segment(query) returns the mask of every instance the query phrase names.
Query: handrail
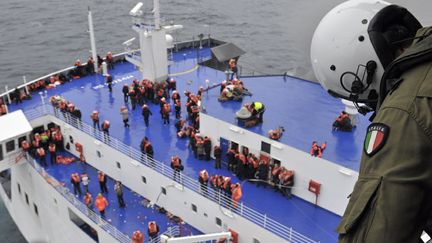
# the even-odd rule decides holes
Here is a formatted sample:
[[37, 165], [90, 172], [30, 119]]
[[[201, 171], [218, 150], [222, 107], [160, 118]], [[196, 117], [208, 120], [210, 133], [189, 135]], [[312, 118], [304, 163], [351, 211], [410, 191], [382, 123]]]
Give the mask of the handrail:
[[[37, 78], [27, 82], [16, 87], [19, 89], [25, 88], [27, 86], [35, 83], [41, 80], [43, 80], [55, 75], [69, 71], [75, 68], [75, 66], [70, 66], [65, 68], [51, 73]], [[175, 46], [175, 50], [181, 49], [188, 46], [188, 44], [195, 45], [195, 42], [199, 42], [199, 40], [194, 40], [190, 41], [178, 41], [174, 44]], [[114, 60], [119, 59], [120, 59], [126, 55], [131, 51], [135, 51], [134, 50], [130, 50], [128, 51], [124, 51], [113, 55], [114, 59]], [[201, 41], [205, 42], [209, 42], [219, 44], [223, 43], [225, 42], [216, 39], [210, 38], [205, 38]], [[5, 97], [13, 92], [15, 88], [8, 91], [6, 91], [0, 94], [0, 98]], [[84, 66], [88, 63], [82, 63], [82, 66]]]
[[160, 237], [162, 235], [166, 235], [171, 237], [175, 237], [180, 235], [180, 227], [177, 225], [173, 226], [171, 226], [164, 232], [160, 234], [156, 237], [152, 239], [149, 239], [148, 243], [159, 243], [161, 242]]
[[53, 177], [46, 173], [43, 167], [42, 167], [33, 159], [27, 161], [50, 185], [66, 199], [82, 213], [108, 233], [118, 241], [124, 243], [130, 243], [131, 239], [126, 235], [120, 231], [100, 216], [90, 209], [83, 203], [78, 199], [76, 198], [74, 194], [70, 192], [68, 188], [63, 186], [62, 184]]
[[169, 166], [164, 163], [151, 158], [142, 153], [138, 150], [113, 137], [107, 135], [101, 131], [95, 129], [91, 126], [77, 119], [67, 112], [64, 113], [52, 106], [44, 105], [24, 112], [26, 116], [29, 120], [46, 115], [52, 115], [68, 124], [77, 128], [81, 131], [103, 142], [129, 157], [167, 177], [175, 180], [179, 185], [187, 188], [197, 193], [218, 204], [226, 216], [234, 217], [234, 213], [241, 216], [286, 240], [293, 242], [303, 242], [308, 243], [317, 242], [297, 232], [291, 227], [282, 224], [268, 217], [265, 213], [261, 213], [247, 206], [242, 202], [237, 205], [231, 198], [226, 196], [222, 191], [208, 187], [206, 191], [201, 190], [201, 186], [198, 181], [180, 172], [176, 172]]

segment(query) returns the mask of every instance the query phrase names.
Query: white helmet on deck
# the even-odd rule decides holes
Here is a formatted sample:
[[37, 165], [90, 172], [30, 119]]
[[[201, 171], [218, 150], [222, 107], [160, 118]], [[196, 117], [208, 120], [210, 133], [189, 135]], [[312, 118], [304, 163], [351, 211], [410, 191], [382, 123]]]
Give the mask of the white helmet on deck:
[[421, 26], [415, 17], [404, 8], [378, 0], [352, 0], [343, 3], [331, 10], [321, 21], [315, 31], [311, 45], [311, 60], [314, 72], [319, 82], [331, 95], [356, 102], [366, 103], [374, 107], [377, 101], [380, 90], [380, 81], [385, 69], [396, 57], [397, 50], [401, 49], [401, 40], [405, 40], [404, 45], [408, 40], [410, 44], [416, 32]]

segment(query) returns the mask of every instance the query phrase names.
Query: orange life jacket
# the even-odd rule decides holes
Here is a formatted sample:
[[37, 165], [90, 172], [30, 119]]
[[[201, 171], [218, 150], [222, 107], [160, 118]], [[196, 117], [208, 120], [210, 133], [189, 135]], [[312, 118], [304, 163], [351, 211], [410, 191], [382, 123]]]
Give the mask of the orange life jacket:
[[234, 206], [237, 207], [237, 202], [241, 199], [242, 195], [242, 193], [241, 186], [237, 186], [233, 185], [232, 190], [232, 198], [235, 202]]
[[180, 162], [178, 157], [176, 156], [174, 157], [173, 157], [171, 161], [174, 168], [175, 167], [176, 168], [180, 166]]
[[144, 239], [144, 235], [139, 231], [134, 231], [132, 237], [132, 242], [135, 243], [143, 243]]
[[71, 175], [72, 180], [76, 183], [79, 183], [81, 181], [80, 177], [76, 174], [75, 173]]
[[102, 128], [105, 129], [109, 129], [110, 125], [108, 121], [104, 121], [102, 125]]
[[281, 169], [281, 168], [279, 165], [278, 167], [274, 167], [272, 171], [272, 175], [275, 176], [278, 174]]
[[105, 210], [106, 206], [108, 206], [108, 203], [105, 197], [101, 196], [98, 196], [95, 201], [95, 205], [97, 209], [101, 212], [101, 211]]

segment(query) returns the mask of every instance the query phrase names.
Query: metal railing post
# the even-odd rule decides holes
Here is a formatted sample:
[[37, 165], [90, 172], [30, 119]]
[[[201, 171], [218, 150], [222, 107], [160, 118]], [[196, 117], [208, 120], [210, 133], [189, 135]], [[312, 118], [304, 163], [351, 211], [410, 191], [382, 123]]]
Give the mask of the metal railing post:
[[268, 215], [264, 214], [263, 225], [264, 228], [266, 228], [267, 220], [267, 216]]
[[24, 74], [23, 79], [24, 87], [27, 95], [29, 95], [30, 94], [28, 89], [26, 77]]
[[7, 94], [8, 103], [11, 104], [11, 102], [10, 93], [7, 85], [5, 85], [5, 90]]

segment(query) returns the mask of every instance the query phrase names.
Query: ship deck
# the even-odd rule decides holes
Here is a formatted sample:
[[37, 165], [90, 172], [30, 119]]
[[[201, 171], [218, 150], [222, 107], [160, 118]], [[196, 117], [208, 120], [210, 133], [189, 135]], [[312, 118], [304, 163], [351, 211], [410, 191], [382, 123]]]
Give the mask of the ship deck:
[[[123, 185], [123, 197], [126, 204], [126, 208], [120, 208], [117, 200], [117, 196], [114, 190], [115, 180], [108, 177], [107, 183], [108, 193], [103, 194], [106, 198], [109, 204], [105, 211], [105, 219], [126, 235], [131, 236], [135, 230], [139, 230], [145, 234], [145, 238], [148, 239], [147, 231], [146, 231], [148, 222], [153, 221], [157, 222], [161, 233], [165, 232], [170, 227], [176, 225], [180, 226], [180, 233], [182, 236], [189, 235], [197, 235], [203, 233], [186, 223], [176, 223], [165, 214], [160, 213], [155, 207], [147, 207], [143, 197]], [[69, 180], [72, 173], [79, 173], [77, 174], [87, 173], [90, 179], [89, 186], [89, 192], [93, 198], [93, 204], [100, 191], [98, 179], [98, 170], [86, 163], [80, 163], [78, 158], [67, 152], [59, 152], [58, 155], [69, 157], [73, 157], [77, 160], [67, 165], [60, 164], [45, 166], [45, 171], [58, 181], [63, 183], [73, 193], [73, 187]], [[46, 162], [50, 165], [50, 155], [47, 154]], [[84, 189], [81, 184], [82, 195], [80, 198], [83, 202]], [[93, 211], [97, 210], [93, 205]]]
[[[318, 84], [291, 77], [275, 76], [247, 77], [242, 78], [246, 88], [253, 93], [253, 97], [245, 97], [243, 102], [262, 101], [266, 107], [263, 125], [248, 129], [266, 137], [269, 130], [279, 126], [285, 126], [285, 132], [280, 142], [309, 153], [312, 141], [327, 142], [327, 147], [322, 158], [354, 170], [358, 170], [362, 144], [367, 124], [367, 118], [359, 117], [358, 125], [352, 133], [332, 132], [331, 125], [335, 118], [344, 108], [341, 102], [328, 96]], [[91, 124], [90, 114], [94, 110], [99, 110], [101, 121], [107, 119], [111, 122], [110, 135], [138, 149], [140, 142], [145, 135], [149, 138], [155, 150], [155, 159], [169, 164], [171, 156], [178, 155], [182, 158], [185, 168], [184, 173], [196, 179], [199, 171], [206, 167], [210, 175], [217, 173], [222, 175], [231, 176], [230, 172], [224, 168], [220, 170], [214, 169], [213, 162], [198, 161], [188, 147], [188, 139], [178, 139], [176, 135], [174, 114], [170, 116], [171, 125], [164, 125], [159, 114], [159, 106], [151, 104], [150, 108], [153, 114], [150, 119], [150, 126], [146, 128], [139, 108], [130, 111], [129, 118], [130, 128], [124, 128], [119, 109], [124, 103], [122, 89], [124, 83], [130, 84], [134, 78], [140, 79], [141, 75], [133, 65], [128, 63], [118, 63], [111, 72], [114, 78], [113, 92], [109, 93], [108, 88], [104, 85], [105, 79], [100, 75], [87, 76], [72, 81], [48, 91], [48, 97], [58, 94], [71, 101], [81, 110], [83, 122]], [[340, 220], [339, 216], [296, 197], [290, 200], [268, 188], [258, 188], [252, 183], [244, 182], [242, 201], [259, 212], [264, 212], [270, 217], [313, 239], [323, 242], [334, 242], [338, 239], [335, 230], [337, 224]], [[186, 101], [182, 91], [188, 90], [196, 93], [199, 86], [206, 86], [205, 80], [209, 78], [210, 84], [219, 83], [226, 78], [224, 73], [207, 67], [197, 67], [197, 50], [187, 50], [174, 53], [174, 63], [170, 67], [170, 73], [176, 74], [177, 88], [182, 96], [182, 105]], [[218, 103], [219, 87], [207, 92], [203, 97], [204, 105], [208, 114], [225, 121], [235, 124], [235, 112], [242, 106], [240, 102]], [[10, 110], [28, 110], [41, 105], [41, 100], [35, 92], [33, 99], [18, 105], [11, 105]], [[59, 166], [52, 168], [52, 173], [64, 176], [69, 174], [70, 170]], [[119, 228], [129, 227], [121, 220], [121, 216], [115, 216], [119, 220], [113, 220], [113, 224]], [[210, 57], [210, 51], [207, 47], [200, 51], [200, 57]], [[182, 106], [182, 117], [186, 117], [186, 110]]]

